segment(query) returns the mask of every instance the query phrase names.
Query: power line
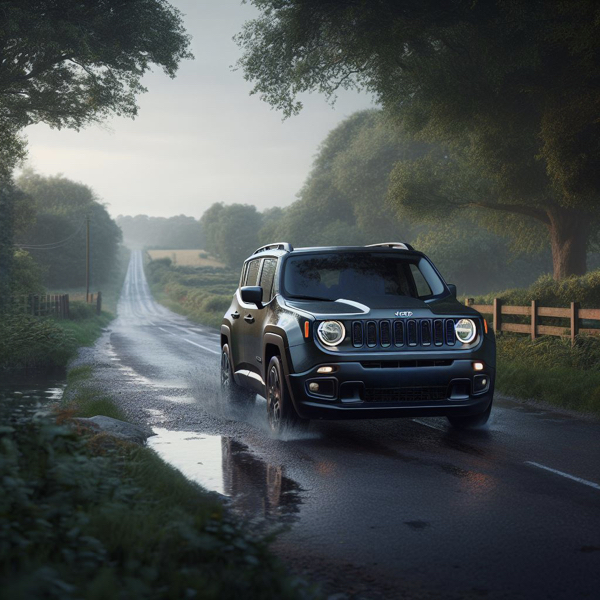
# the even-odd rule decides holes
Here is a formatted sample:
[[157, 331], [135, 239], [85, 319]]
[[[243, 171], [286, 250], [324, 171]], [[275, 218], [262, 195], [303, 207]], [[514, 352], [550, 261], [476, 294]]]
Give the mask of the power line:
[[80, 224], [77, 230], [72, 234], [68, 237], [60, 241], [44, 244], [34, 245], [36, 244], [15, 244], [13, 245], [21, 249], [32, 250], [50, 250], [59, 248], [65, 245], [69, 242], [76, 236], [79, 234], [86, 222], [85, 218]]

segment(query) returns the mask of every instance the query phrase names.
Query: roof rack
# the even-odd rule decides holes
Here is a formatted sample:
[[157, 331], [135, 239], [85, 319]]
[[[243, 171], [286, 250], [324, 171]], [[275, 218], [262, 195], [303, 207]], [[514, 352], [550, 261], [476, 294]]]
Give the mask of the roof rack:
[[269, 250], [281, 250], [291, 252], [294, 250], [293, 246], [289, 243], [285, 242], [280, 242], [276, 243], [272, 243], [261, 247], [252, 253], [254, 255], [261, 252]]
[[406, 250], [413, 251], [414, 249], [410, 244], [401, 242], [388, 242], [384, 243], [379, 243], [367, 245], [366, 247], [385, 247], [394, 248], [402, 250]]

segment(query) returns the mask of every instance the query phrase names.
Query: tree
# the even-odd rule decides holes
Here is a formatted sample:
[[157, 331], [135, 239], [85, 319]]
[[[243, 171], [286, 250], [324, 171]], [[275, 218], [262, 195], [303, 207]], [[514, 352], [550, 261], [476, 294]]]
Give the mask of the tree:
[[170, 249], [203, 249], [205, 245], [204, 235], [199, 221], [190, 216], [180, 215], [167, 218], [161, 217], [150, 217], [146, 215], [126, 216], [119, 215], [116, 220], [123, 233], [125, 245], [132, 247]]
[[42, 122], [59, 129], [65, 127], [78, 130], [89, 123], [101, 121], [112, 114], [134, 117], [137, 113], [136, 96], [146, 90], [140, 80], [152, 65], [158, 65], [169, 77], [174, 77], [180, 61], [191, 57], [188, 37], [185, 33], [180, 12], [164, 0], [28, 0], [1, 0], [0, 5], [0, 163], [0, 189], [2, 208], [3, 232], [0, 238], [0, 279], [9, 282], [12, 242], [10, 216], [13, 212], [10, 180], [13, 169], [25, 155], [25, 142], [20, 133], [26, 126]]
[[206, 249], [219, 258], [232, 268], [239, 268], [243, 262], [259, 245], [258, 233], [262, 224], [262, 218], [255, 206], [244, 204], [237, 204], [225, 205], [221, 203], [215, 203], [205, 212], [200, 221], [206, 236]]
[[320, 146], [309, 175], [295, 202], [287, 209], [275, 231], [278, 238], [289, 240], [295, 245], [342, 245], [371, 243], [388, 240], [407, 239], [413, 236], [412, 225], [406, 217], [397, 215], [386, 206], [390, 172], [398, 160], [409, 161], [423, 155], [426, 148], [424, 144], [414, 142], [390, 125], [380, 109], [355, 112], [330, 132]]
[[[252, 0], [262, 15], [247, 23], [237, 39], [244, 51], [240, 64], [247, 78], [255, 83], [254, 92], [289, 116], [301, 109], [298, 93], [316, 90], [333, 97], [338, 89], [356, 86], [370, 90], [404, 129], [423, 140], [444, 145], [452, 158], [480, 171], [487, 195], [480, 195], [476, 205], [496, 211], [498, 223], [508, 214], [539, 222], [547, 229], [552, 247], [555, 279], [586, 271], [586, 253], [598, 214], [600, 134], [600, 36], [596, 35], [600, 6], [594, 0], [517, 2], [448, 0], [353, 2], [346, 0], [289, 0]], [[452, 197], [437, 195], [438, 205], [451, 207]], [[398, 205], [402, 202], [392, 194], [391, 199]]]
[[90, 217], [91, 256], [90, 260], [91, 284], [99, 286], [110, 280], [117, 260], [122, 235], [120, 229], [89, 187], [60, 176], [45, 177], [27, 169], [17, 181], [20, 191], [34, 202], [36, 216], [34, 221], [23, 231], [17, 232], [16, 241], [25, 248], [42, 269], [44, 283], [51, 288], [84, 286], [86, 265], [85, 260], [85, 218]]

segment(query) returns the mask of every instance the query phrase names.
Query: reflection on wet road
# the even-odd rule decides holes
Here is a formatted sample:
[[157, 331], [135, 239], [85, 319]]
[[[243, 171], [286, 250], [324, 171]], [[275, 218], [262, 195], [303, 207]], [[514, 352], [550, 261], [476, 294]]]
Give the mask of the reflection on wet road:
[[412, 598], [595, 598], [600, 588], [600, 490], [593, 486], [600, 483], [600, 424], [505, 400], [498, 400], [487, 429], [462, 433], [449, 428], [444, 419], [392, 420], [312, 423], [308, 433], [290, 432], [283, 441], [271, 438], [265, 425], [265, 402], [260, 398], [248, 413], [232, 412], [218, 401], [219, 333], [194, 324], [153, 302], [143, 273], [141, 253], [134, 251], [119, 307], [119, 317], [94, 350], [98, 382], [111, 392], [132, 419], [151, 424], [159, 435], [149, 441], [153, 448], [192, 479], [228, 497], [239, 511], [291, 522], [291, 527], [279, 538], [275, 549], [297, 568], [346, 582], [349, 590], [360, 590], [364, 598], [399, 597], [402, 589]]

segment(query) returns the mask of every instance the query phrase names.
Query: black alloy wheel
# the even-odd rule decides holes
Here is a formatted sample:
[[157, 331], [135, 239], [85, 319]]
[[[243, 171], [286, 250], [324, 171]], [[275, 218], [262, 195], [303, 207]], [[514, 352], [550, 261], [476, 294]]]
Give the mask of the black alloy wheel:
[[273, 433], [279, 434], [289, 427], [300, 426], [306, 427], [310, 421], [300, 418], [294, 407], [285, 382], [281, 362], [278, 356], [274, 356], [269, 363], [267, 381], [267, 416], [269, 427]]
[[251, 391], [241, 387], [234, 380], [229, 348], [227, 344], [222, 346], [220, 377], [221, 385], [221, 397], [228, 403], [243, 406], [251, 405], [255, 401], [256, 394]]

